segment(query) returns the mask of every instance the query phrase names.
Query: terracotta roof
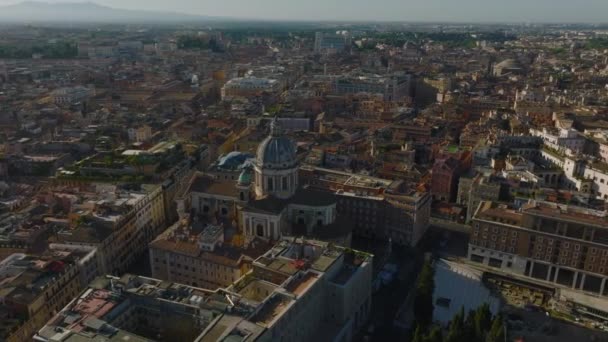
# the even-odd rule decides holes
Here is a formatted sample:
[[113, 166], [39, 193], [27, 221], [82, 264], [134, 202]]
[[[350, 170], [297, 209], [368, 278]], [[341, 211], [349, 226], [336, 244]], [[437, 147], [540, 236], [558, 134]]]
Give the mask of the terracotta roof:
[[272, 196], [268, 196], [261, 199], [254, 200], [249, 202], [246, 207], [244, 207], [243, 211], [256, 212], [266, 213], [273, 214], [280, 214], [288, 204], [288, 200], [282, 200]]
[[252, 260], [257, 258], [270, 249], [271, 245], [260, 239], [255, 239], [255, 243], [250, 243], [248, 248], [240, 248], [229, 246], [219, 246], [215, 248], [213, 252], [203, 251], [199, 248], [196, 242], [173, 240], [163, 238], [153, 241], [150, 245], [151, 248], [161, 249], [198, 258], [202, 260], [206, 260], [215, 263], [233, 267], [239, 266], [242, 257]]
[[192, 192], [196, 192], [203, 193], [226, 196], [231, 197], [238, 198], [239, 194], [238, 190], [234, 181], [232, 180], [218, 180], [206, 175], [199, 174], [194, 177], [196, 177], [192, 183], [190, 190]]
[[320, 191], [308, 188], [302, 188], [297, 190], [293, 197], [289, 201], [290, 203], [311, 206], [328, 206], [334, 204], [336, 204], [337, 200], [336, 196], [332, 193], [324, 191]]

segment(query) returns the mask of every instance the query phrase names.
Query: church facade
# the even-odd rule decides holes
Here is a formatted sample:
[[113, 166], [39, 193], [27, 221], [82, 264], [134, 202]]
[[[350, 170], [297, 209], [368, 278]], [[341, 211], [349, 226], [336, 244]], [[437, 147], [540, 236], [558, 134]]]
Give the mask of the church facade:
[[346, 218], [339, 215], [336, 209], [337, 197], [333, 194], [300, 186], [298, 177], [299, 167], [296, 145], [293, 140], [283, 133], [278, 120], [272, 119], [270, 126], [270, 134], [259, 144], [254, 161], [245, 165], [236, 181], [218, 179], [211, 181], [209, 176], [198, 175], [191, 190], [191, 205], [193, 212], [199, 215], [222, 217], [233, 217], [238, 229], [246, 244], [256, 238], [277, 242], [282, 236], [301, 236], [333, 242], [345, 246], [350, 246], [353, 223]]

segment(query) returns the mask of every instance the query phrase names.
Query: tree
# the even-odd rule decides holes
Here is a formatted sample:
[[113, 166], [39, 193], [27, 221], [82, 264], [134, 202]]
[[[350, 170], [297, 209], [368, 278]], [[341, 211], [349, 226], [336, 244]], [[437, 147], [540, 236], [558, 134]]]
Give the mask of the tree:
[[504, 342], [505, 340], [505, 334], [504, 336], [505, 330], [504, 323], [502, 317], [498, 316], [493, 319], [491, 328], [488, 333], [486, 340], [486, 342]]
[[448, 332], [445, 342], [468, 342], [465, 330], [464, 311], [464, 307], [461, 307], [460, 313], [456, 314], [450, 323]]
[[[475, 327], [475, 317], [476, 311], [471, 309], [468, 313], [468, 314], [464, 323], [464, 334], [465, 338], [469, 341], [477, 341], [477, 339]], [[464, 308], [463, 307], [462, 312], [464, 312]]]
[[433, 318], [433, 313], [434, 307], [433, 303], [434, 281], [434, 271], [430, 262], [426, 261], [420, 274], [416, 288], [414, 303], [414, 316], [418, 325], [424, 330], [428, 328], [432, 322]]
[[492, 314], [490, 310], [489, 304], [485, 303], [479, 307], [475, 312], [474, 322], [475, 328], [475, 332], [476, 340], [481, 341], [485, 341], [485, 337], [492, 324]]
[[442, 331], [440, 327], [435, 325], [436, 326], [433, 326], [427, 338], [426, 337], [426, 342], [443, 342], [443, 340]]
[[413, 336], [412, 342], [426, 342], [426, 340], [423, 334], [423, 330], [420, 325], [417, 325], [415, 330], [414, 337]]

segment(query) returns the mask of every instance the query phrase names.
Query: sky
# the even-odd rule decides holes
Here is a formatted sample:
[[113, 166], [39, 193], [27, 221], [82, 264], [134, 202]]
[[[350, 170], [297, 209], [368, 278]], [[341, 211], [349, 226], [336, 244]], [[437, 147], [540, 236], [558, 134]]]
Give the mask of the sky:
[[[330, 20], [401, 21], [442, 21], [465, 22], [588, 22], [608, 22], [608, 0], [170, 0], [92, 0], [99, 4], [118, 8], [156, 10], [215, 16], [233, 17], [255, 19], [295, 20]], [[0, 0], [0, 5], [19, 3], [20, 0]], [[78, 0], [42, 0], [46, 2], [78, 2]]]

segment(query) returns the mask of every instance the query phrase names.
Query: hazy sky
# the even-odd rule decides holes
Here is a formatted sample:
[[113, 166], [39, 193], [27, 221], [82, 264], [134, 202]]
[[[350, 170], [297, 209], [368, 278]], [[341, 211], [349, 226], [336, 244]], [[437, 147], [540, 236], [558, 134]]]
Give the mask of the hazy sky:
[[[608, 0], [169, 0], [94, 0], [100, 4], [120, 8], [158, 10], [217, 16], [266, 19], [311, 20], [368, 20], [423, 21], [463, 21], [556, 22], [608, 22]], [[20, 0], [0, 0], [0, 4], [10, 4], [20, 2]], [[77, 0], [46, 0], [46, 2], [77, 2]]]

